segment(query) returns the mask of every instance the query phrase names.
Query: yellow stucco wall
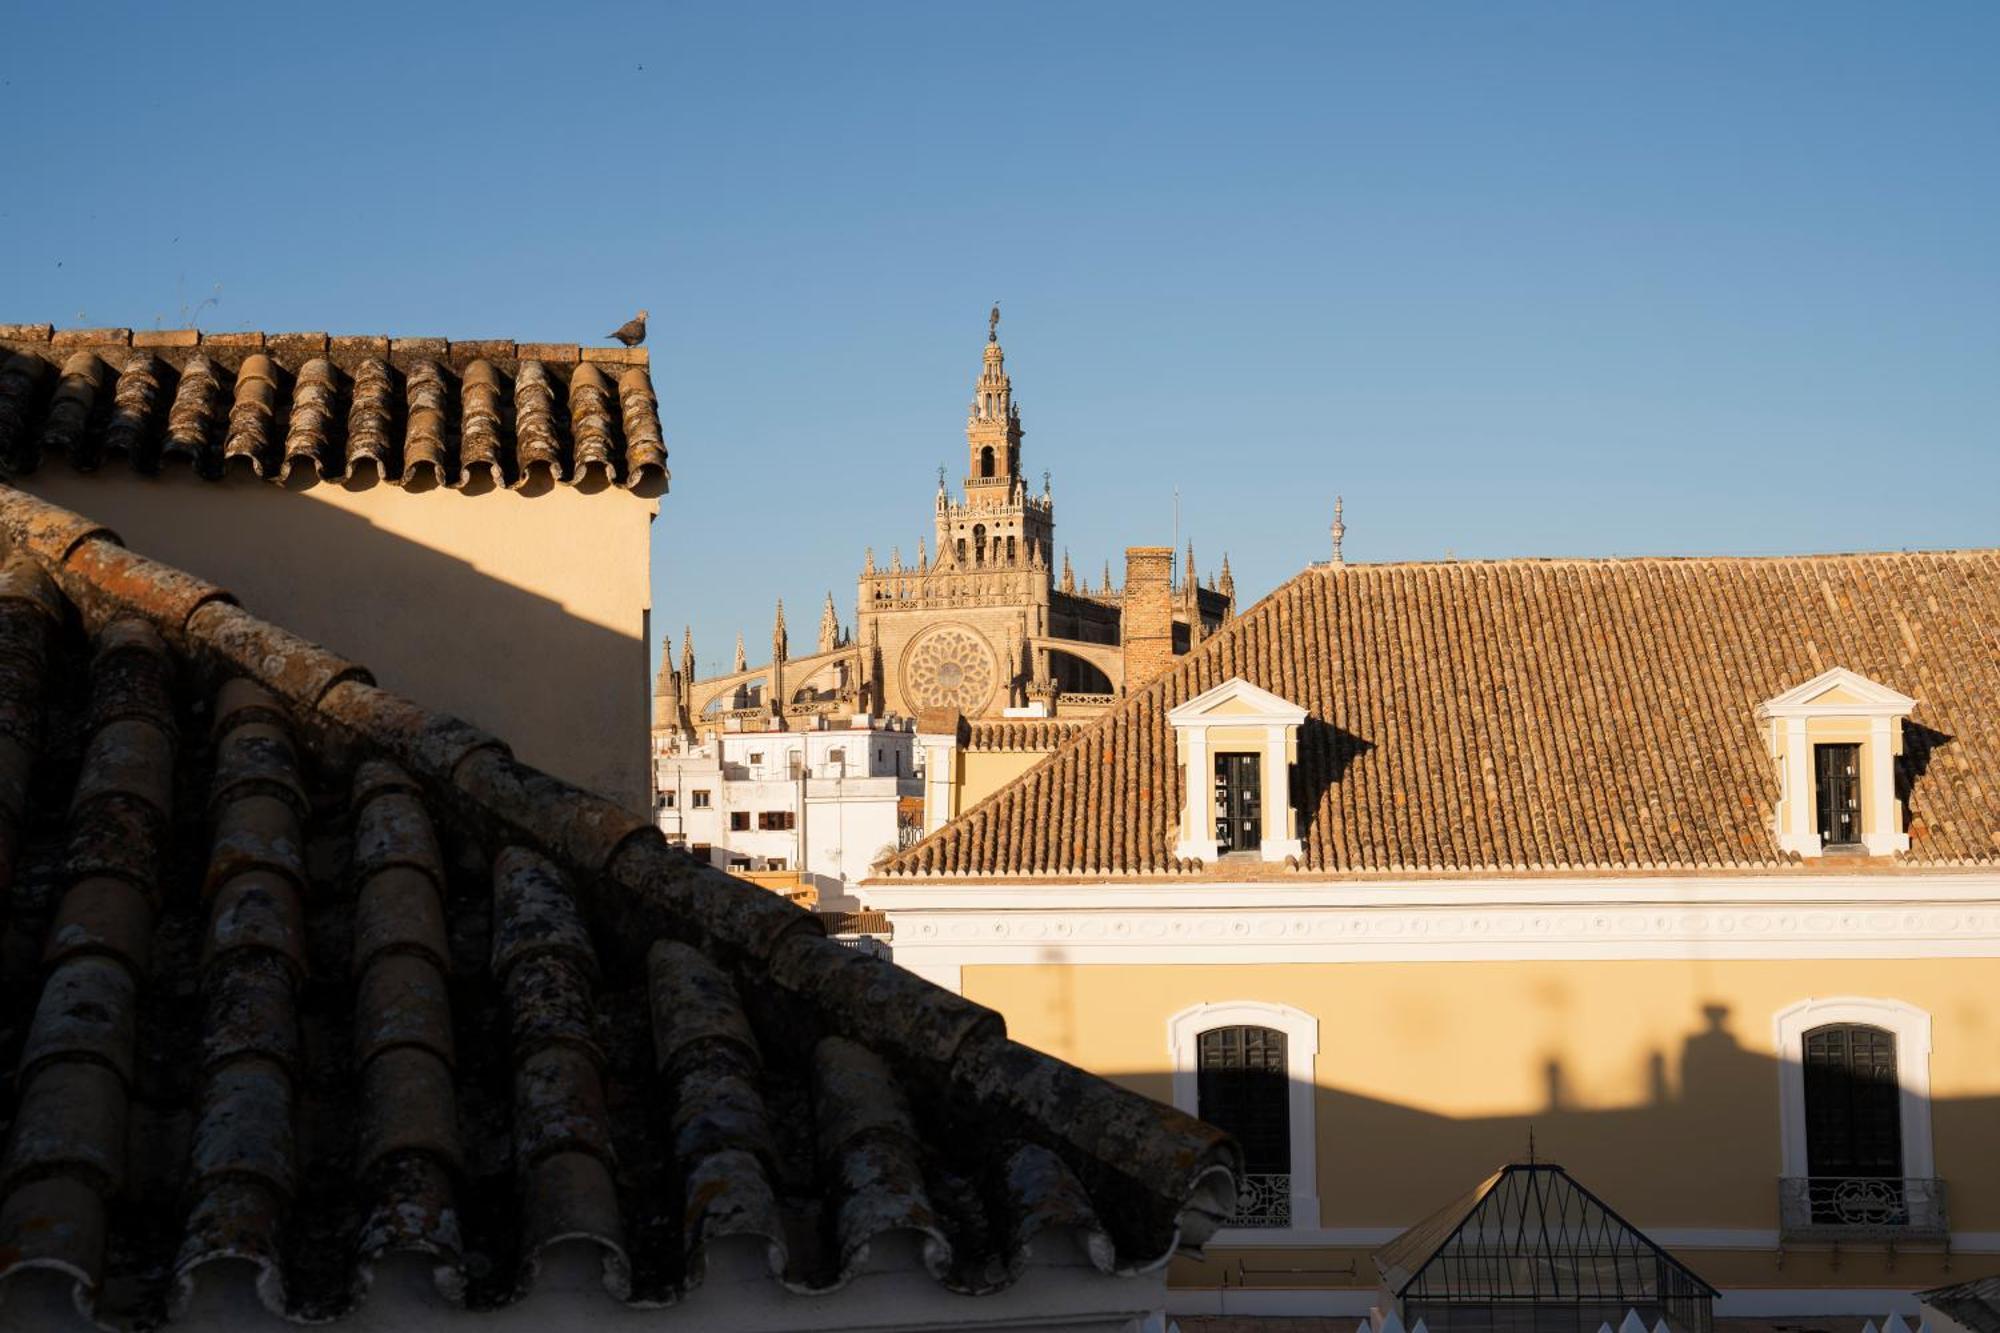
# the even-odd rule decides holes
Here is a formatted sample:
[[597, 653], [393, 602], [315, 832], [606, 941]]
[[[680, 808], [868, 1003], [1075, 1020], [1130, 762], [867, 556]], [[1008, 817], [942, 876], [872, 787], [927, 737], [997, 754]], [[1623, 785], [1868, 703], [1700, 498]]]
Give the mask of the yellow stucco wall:
[[[1773, 1016], [1808, 997], [1862, 996], [1900, 1000], [1933, 1016], [1932, 1119], [1938, 1175], [1946, 1180], [1953, 1231], [2000, 1231], [2000, 980], [2000, 959], [1676, 961], [1196, 965], [967, 965], [963, 993], [1004, 1013], [1012, 1036], [1167, 1101], [1171, 1096], [1168, 1019], [1196, 1003], [1250, 1000], [1296, 1007], [1319, 1019], [1315, 1114], [1321, 1228], [1406, 1227], [1465, 1191], [1498, 1165], [1524, 1156], [1531, 1127], [1540, 1156], [1561, 1163], [1640, 1227], [1776, 1229], [1781, 1124]], [[1883, 1255], [1850, 1249], [1836, 1280], [1823, 1256], [1756, 1249], [1685, 1255], [1711, 1281], [1759, 1286], [1870, 1285]], [[1358, 1257], [1360, 1278], [1323, 1274], [1283, 1285], [1372, 1285], [1365, 1251], [1292, 1249], [1261, 1255], [1266, 1262], [1336, 1269]], [[1904, 1252], [1887, 1286], [1948, 1280], [1938, 1255]], [[1261, 1254], [1223, 1249], [1209, 1265], [1181, 1263], [1177, 1280], [1211, 1286], [1224, 1264]]]
[[1048, 751], [1032, 752], [965, 751], [960, 750], [959, 784], [954, 814], [966, 811], [1047, 757]]
[[648, 705], [646, 614], [650, 604], [648, 531], [657, 503], [615, 489], [588, 495], [560, 485], [534, 496], [499, 489], [475, 496], [442, 488], [413, 492], [382, 483], [356, 489], [322, 483], [295, 490], [240, 476], [210, 483], [182, 471], [151, 478], [120, 469], [85, 475], [50, 465], [16, 484], [114, 528], [130, 547], [224, 585], [249, 609], [369, 666], [380, 684], [456, 714], [507, 739], [519, 758], [641, 809], [645, 808]]

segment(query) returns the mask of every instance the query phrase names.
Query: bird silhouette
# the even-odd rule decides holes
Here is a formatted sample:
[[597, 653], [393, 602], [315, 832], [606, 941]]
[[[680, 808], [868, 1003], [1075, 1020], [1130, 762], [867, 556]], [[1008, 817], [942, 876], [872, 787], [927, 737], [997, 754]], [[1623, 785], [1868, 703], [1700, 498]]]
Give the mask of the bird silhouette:
[[628, 347], [635, 347], [644, 342], [647, 332], [646, 324], [649, 313], [642, 308], [634, 318], [622, 325], [607, 336], [617, 340]]

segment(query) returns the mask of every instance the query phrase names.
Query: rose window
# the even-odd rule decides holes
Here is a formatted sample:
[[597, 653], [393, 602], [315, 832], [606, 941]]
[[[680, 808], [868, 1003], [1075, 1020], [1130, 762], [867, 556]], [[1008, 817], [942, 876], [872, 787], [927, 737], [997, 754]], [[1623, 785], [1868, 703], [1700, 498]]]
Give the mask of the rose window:
[[991, 648], [980, 635], [960, 625], [936, 626], [921, 633], [906, 652], [903, 665], [903, 694], [919, 708], [954, 708], [969, 716], [978, 715], [990, 700], [999, 677], [998, 663]]

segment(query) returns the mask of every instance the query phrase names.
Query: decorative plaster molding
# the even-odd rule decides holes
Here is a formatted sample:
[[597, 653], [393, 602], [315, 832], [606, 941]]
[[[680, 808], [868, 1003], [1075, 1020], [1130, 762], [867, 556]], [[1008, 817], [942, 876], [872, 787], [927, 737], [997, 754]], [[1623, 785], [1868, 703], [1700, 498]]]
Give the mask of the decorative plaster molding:
[[898, 960], [914, 965], [1026, 962], [1098, 963], [1424, 961], [1687, 958], [2000, 957], [2000, 899], [1984, 896], [1967, 901], [1947, 899], [1828, 901], [1746, 900], [1552, 905], [1544, 903], [1322, 907], [1200, 907], [1142, 910], [1116, 906], [1054, 909], [916, 910], [870, 901], [890, 912]]
[[1868, 908], [1943, 903], [2000, 907], [2000, 872], [1940, 868], [1892, 873], [1713, 875], [1602, 874], [1554, 877], [1196, 880], [1064, 880], [942, 883], [877, 879], [859, 886], [871, 907], [895, 911], [949, 912], [955, 910], [1035, 909], [1074, 912], [1142, 908], [1180, 911], [1266, 909], [1304, 910], [1379, 907], [1427, 909], [1496, 906], [1578, 910], [1609, 906], [1806, 905]]

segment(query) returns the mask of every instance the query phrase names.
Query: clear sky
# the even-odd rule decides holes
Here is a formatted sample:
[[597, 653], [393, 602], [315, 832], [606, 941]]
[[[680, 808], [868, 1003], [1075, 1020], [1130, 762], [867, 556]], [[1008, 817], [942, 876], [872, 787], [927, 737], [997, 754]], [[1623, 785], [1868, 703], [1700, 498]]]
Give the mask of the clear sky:
[[646, 305], [674, 477], [654, 537], [655, 627], [693, 623], [704, 672], [724, 662], [739, 626], [759, 654], [779, 595], [803, 643], [830, 588], [848, 618], [863, 546], [915, 553], [941, 465], [962, 474], [964, 410], [994, 299], [1026, 427], [1025, 467], [1054, 473], [1059, 540], [1092, 577], [1127, 544], [1172, 540], [1174, 488], [1204, 571], [1229, 550], [1241, 594], [1258, 595], [1324, 551], [1333, 495], [1346, 495], [1349, 558], [1846, 550], [2000, 543], [2000, 6], [1992, 3], [1219, 5], [1029, 3], [467, 7], [91, 6], [3, 1], [0, 70], [8, 143], [0, 191], [0, 320], [269, 329], [589, 341]]

